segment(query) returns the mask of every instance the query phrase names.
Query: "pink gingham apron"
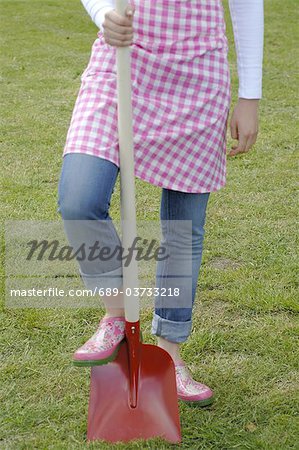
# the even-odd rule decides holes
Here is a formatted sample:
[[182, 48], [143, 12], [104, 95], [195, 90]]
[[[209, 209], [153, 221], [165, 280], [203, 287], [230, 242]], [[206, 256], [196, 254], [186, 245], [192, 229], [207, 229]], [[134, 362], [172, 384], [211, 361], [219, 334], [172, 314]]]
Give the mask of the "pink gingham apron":
[[[219, 190], [226, 183], [226, 131], [231, 98], [230, 73], [227, 57], [228, 47], [222, 0], [135, 0], [134, 37], [131, 47], [132, 89], [135, 176], [154, 185], [184, 192], [199, 193]], [[63, 153], [82, 153], [97, 156], [108, 160], [119, 166], [119, 155], [117, 125], [116, 60], [116, 48], [105, 43], [103, 35], [100, 30], [93, 45], [89, 63], [81, 77], [81, 85], [74, 109]]]

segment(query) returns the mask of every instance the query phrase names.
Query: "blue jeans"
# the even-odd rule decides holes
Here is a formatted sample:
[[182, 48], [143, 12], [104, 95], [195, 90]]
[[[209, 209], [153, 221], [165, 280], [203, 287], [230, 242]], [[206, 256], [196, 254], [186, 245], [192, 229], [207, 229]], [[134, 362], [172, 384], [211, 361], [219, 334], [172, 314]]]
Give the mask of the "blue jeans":
[[[94, 156], [77, 153], [73, 153], [64, 155], [58, 190], [58, 211], [64, 221], [67, 238], [72, 241], [71, 231], [67, 229], [69, 221], [85, 220], [89, 229], [85, 235], [95, 240], [96, 227], [93, 228], [93, 222], [100, 221], [110, 226], [108, 231], [103, 230], [103, 240], [107, 239], [114, 240], [114, 245], [122, 245], [109, 214], [110, 202], [119, 170], [118, 166], [107, 160]], [[160, 221], [177, 220], [192, 221], [192, 306], [195, 298], [197, 283], [202, 257], [206, 209], [210, 193], [188, 193], [162, 188], [160, 211]], [[152, 333], [175, 343], [184, 342], [190, 334], [192, 323], [192, 307], [184, 308], [176, 307], [161, 307], [161, 303], [155, 305], [155, 310], [152, 323]], [[122, 269], [119, 262], [111, 260], [103, 271], [103, 267], [92, 265], [87, 261], [79, 262], [81, 276], [87, 287], [122, 287]], [[164, 262], [157, 261], [157, 274], [165, 273]], [[167, 240], [167, 226], [163, 231], [165, 240]], [[111, 284], [107, 285], [107, 280], [110, 276]]]

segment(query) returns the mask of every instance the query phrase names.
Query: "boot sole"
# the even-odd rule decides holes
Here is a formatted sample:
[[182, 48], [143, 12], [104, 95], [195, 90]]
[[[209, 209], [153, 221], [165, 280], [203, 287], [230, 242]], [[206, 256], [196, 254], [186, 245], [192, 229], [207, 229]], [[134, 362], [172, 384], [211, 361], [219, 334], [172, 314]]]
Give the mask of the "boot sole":
[[192, 401], [184, 399], [179, 398], [179, 400], [186, 404], [190, 404], [188, 405], [193, 406], [203, 407], [211, 405], [214, 401], [214, 396], [212, 397], [204, 400], [198, 401]]
[[114, 361], [117, 356], [120, 346], [123, 342], [125, 340], [121, 341], [113, 352], [109, 357], [103, 359], [91, 360], [73, 360], [73, 365], [77, 366], [78, 367], [89, 367], [101, 365], [104, 365], [110, 362]]
[[[79, 360], [73, 359], [73, 365], [77, 367], [89, 367], [101, 365], [104, 365], [115, 360], [117, 356], [119, 349], [121, 345], [125, 340], [125, 337], [118, 345], [111, 355], [108, 357], [103, 359], [91, 360]], [[140, 333], [140, 338], [141, 344], [143, 341], [143, 336], [141, 331]]]

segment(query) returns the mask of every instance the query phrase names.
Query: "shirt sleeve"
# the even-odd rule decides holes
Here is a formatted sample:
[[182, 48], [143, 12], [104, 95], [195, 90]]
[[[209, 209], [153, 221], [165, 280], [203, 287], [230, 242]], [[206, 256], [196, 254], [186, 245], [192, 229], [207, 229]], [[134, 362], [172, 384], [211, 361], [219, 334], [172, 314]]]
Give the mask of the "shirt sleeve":
[[229, 6], [233, 29], [235, 45], [237, 57], [237, 66], [239, 82], [238, 94], [239, 98], [253, 98], [257, 99], [262, 98], [262, 75], [264, 32], [264, 4], [263, 0], [229, 0]]
[[82, 3], [92, 20], [102, 32], [104, 31], [102, 25], [104, 21], [106, 13], [114, 9], [115, 8], [114, 1], [112, 0], [81, 0]]

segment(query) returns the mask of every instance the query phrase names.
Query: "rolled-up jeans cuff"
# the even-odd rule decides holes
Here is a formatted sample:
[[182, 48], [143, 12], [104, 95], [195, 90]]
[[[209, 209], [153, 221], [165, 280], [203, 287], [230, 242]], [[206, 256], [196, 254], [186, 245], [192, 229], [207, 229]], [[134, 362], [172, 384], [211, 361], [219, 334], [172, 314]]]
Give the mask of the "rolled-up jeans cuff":
[[151, 333], [155, 335], [162, 337], [167, 340], [171, 342], [177, 343], [181, 343], [187, 340], [191, 332], [192, 326], [192, 320], [188, 321], [182, 322], [165, 319], [159, 316], [155, 313], [153, 316]]
[[99, 274], [87, 274], [83, 272], [79, 269], [80, 274], [83, 281], [87, 289], [114, 288], [119, 288], [123, 285], [123, 281], [122, 266], [112, 271]]

